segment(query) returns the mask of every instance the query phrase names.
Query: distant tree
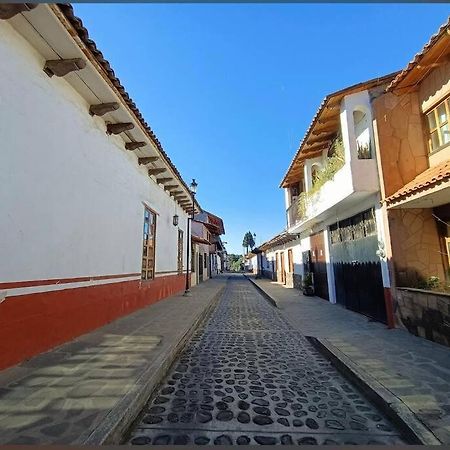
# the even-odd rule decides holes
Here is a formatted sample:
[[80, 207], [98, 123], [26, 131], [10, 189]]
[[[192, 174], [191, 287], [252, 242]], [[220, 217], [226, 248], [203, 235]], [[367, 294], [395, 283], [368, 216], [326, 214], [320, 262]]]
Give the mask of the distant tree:
[[231, 270], [235, 271], [239, 271], [242, 269], [242, 265], [243, 261], [242, 255], [230, 254], [228, 255], [229, 261], [229, 266]]
[[247, 254], [249, 246], [252, 250], [254, 248], [255, 244], [254, 237], [253, 239], [253, 235], [249, 230], [244, 236], [243, 242], [242, 244], [244, 248], [245, 246], [246, 252]]

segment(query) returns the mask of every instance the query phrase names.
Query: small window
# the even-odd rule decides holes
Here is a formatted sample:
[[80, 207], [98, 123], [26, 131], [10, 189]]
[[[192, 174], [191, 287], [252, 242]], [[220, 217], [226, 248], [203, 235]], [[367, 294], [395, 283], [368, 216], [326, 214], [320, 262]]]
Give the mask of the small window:
[[446, 145], [450, 142], [450, 131], [448, 117], [449, 119], [449, 99], [446, 99], [435, 108], [426, 114], [429, 131], [429, 151], [432, 152]]
[[143, 245], [142, 268], [142, 279], [145, 280], [154, 279], [155, 261], [155, 248], [156, 226], [156, 214], [149, 209], [145, 207], [144, 215], [143, 238]]

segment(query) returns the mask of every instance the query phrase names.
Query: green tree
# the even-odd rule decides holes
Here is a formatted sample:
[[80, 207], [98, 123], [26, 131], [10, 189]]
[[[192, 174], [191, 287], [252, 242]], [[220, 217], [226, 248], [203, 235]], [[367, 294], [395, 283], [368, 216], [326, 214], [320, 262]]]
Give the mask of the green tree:
[[253, 239], [253, 235], [249, 230], [244, 236], [242, 245], [246, 248], [246, 253], [248, 253], [248, 250], [249, 246], [252, 250], [254, 248], [255, 244], [254, 237]]
[[230, 254], [228, 255], [229, 261], [229, 266], [232, 271], [240, 271], [242, 268], [242, 264], [243, 260], [242, 255]]

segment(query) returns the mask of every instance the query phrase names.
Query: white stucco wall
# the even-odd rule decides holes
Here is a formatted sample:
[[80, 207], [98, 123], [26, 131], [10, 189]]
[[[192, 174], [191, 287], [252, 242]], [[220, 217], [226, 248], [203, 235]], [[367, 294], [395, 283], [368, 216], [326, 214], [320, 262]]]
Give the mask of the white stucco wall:
[[[145, 167], [139, 167], [134, 152], [126, 151], [120, 137], [106, 135], [104, 120], [100, 117], [91, 117], [87, 111], [89, 106], [80, 95], [75, 92], [65, 80], [55, 77], [49, 78], [43, 71], [44, 60], [7, 22], [0, 21], [0, 101], [0, 249], [0, 281], [13, 281], [111, 274], [139, 273], [141, 268], [144, 203], [157, 212], [156, 251], [156, 272], [177, 272], [177, 228], [172, 223], [173, 214], [179, 214], [179, 228], [185, 230], [187, 217], [183, 210], [147, 175]], [[184, 247], [187, 241], [185, 232]]]

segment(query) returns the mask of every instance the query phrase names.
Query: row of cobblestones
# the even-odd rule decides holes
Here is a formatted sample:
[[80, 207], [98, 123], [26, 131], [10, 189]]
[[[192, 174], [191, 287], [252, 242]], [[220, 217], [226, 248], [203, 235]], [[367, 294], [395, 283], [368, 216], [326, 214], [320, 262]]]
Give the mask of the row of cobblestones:
[[319, 353], [311, 345], [306, 338], [292, 328], [280, 314], [256, 290], [247, 280], [235, 277], [230, 279], [222, 299], [211, 317], [197, 333], [181, 355], [154, 397], [147, 404], [126, 438], [127, 443], [152, 445], [171, 444], [287, 444], [335, 444], [400, 444], [404, 442], [395, 427]]

